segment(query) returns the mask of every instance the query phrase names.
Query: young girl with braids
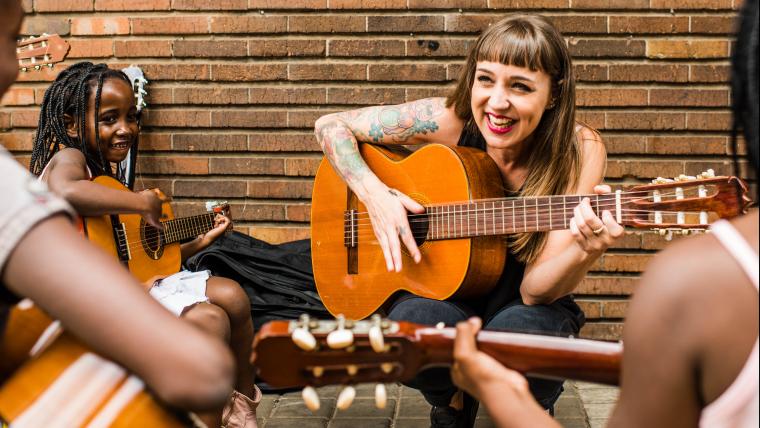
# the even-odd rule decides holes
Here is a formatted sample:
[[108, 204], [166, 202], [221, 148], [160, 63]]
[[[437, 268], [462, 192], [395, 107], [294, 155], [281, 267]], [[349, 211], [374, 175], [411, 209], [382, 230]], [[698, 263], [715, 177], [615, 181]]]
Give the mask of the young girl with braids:
[[[132, 87], [126, 75], [105, 65], [80, 62], [62, 71], [46, 93], [42, 103], [38, 129], [34, 142], [30, 170], [49, 186], [50, 190], [66, 199], [82, 216], [134, 213], [142, 215], [149, 224], [160, 228], [162, 195], [155, 189], [138, 192], [126, 192], [107, 188], [91, 181], [94, 176], [106, 175], [124, 181], [123, 172], [118, 166], [137, 142], [140, 128]], [[183, 271], [155, 283], [149, 292], [166, 307], [212, 335], [221, 337], [229, 343], [237, 361], [237, 376], [236, 387], [223, 414], [205, 415], [211, 425], [256, 427], [255, 408], [261, 395], [253, 383], [253, 375], [249, 360], [253, 329], [248, 297], [237, 283], [229, 279], [209, 276], [208, 270], [194, 273]], [[212, 230], [181, 246], [183, 260], [209, 245], [232, 225], [229, 218], [218, 214]]]

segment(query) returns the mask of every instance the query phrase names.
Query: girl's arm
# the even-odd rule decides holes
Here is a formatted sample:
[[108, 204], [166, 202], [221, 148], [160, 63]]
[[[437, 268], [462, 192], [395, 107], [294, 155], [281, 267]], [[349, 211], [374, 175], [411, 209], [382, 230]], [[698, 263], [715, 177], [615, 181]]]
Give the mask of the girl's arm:
[[206, 233], [189, 242], [181, 244], [181, 259], [183, 262], [188, 258], [210, 245], [232, 227], [232, 220], [228, 215], [219, 213], [215, 216], [214, 223], [214, 227]]
[[375, 234], [384, 254], [388, 270], [401, 271], [401, 240], [406, 246], [417, 263], [421, 256], [413, 237], [406, 217], [407, 211], [420, 213], [425, 209], [406, 195], [387, 187], [369, 168], [361, 156], [357, 142], [364, 142], [390, 145], [395, 144], [415, 145], [436, 142], [455, 146], [463, 125], [451, 108], [445, 108], [445, 98], [428, 98], [399, 105], [370, 107], [323, 116], [315, 123], [315, 134], [322, 149], [335, 170], [368, 209]]
[[107, 255], [84, 240], [63, 216], [56, 216], [43, 221], [33, 228], [11, 253], [0, 278], [13, 293], [31, 299], [54, 318], [59, 319], [67, 329], [95, 351], [119, 363], [142, 378], [160, 398], [169, 404], [192, 410], [218, 409], [231, 393], [234, 369], [232, 357], [223, 343], [175, 317], [145, 293], [140, 284]]
[[67, 200], [81, 216], [99, 216], [109, 214], [134, 213], [142, 215], [152, 225], [160, 228], [159, 220], [161, 213], [162, 200], [154, 190], [148, 190], [140, 192], [128, 192], [107, 188], [91, 181], [88, 175], [85, 157], [81, 152], [75, 149], [68, 148], [60, 151], [50, 161], [46, 174], [45, 180], [52, 191]]
[[[572, 292], [593, 264], [610, 245], [624, 233], [624, 228], [616, 223], [610, 212], [604, 211], [600, 218], [592, 211], [589, 199], [585, 199], [574, 211], [574, 216], [570, 223], [570, 230], [561, 230], [549, 232], [546, 244], [542, 252], [534, 262], [527, 266], [520, 290], [523, 302], [528, 305], [537, 304], [548, 304]], [[608, 186], [597, 186], [603, 181], [606, 164], [606, 151], [600, 138], [587, 128], [583, 128], [581, 134], [583, 163], [579, 180], [576, 190], [578, 194], [606, 193], [610, 191]], [[603, 226], [605, 228], [597, 235], [592, 232]]]

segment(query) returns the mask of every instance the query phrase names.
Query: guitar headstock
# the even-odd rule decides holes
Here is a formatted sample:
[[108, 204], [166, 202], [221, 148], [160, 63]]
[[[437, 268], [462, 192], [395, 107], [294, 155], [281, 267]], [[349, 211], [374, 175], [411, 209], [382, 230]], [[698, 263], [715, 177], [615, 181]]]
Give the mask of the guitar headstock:
[[746, 212], [750, 200], [747, 195], [747, 185], [738, 177], [715, 176], [711, 169], [695, 177], [682, 175], [673, 179], [657, 178], [651, 184], [632, 187], [621, 194], [622, 224], [639, 229], [650, 229], [663, 235], [669, 236], [673, 233], [687, 234], [707, 230], [712, 222], [720, 218], [729, 219]]
[[145, 100], [147, 93], [146, 86], [148, 82], [141, 68], [132, 65], [121, 70], [129, 77], [132, 86], [136, 101], [136, 105], [138, 112], [141, 112], [143, 108], [147, 106], [147, 102]]
[[230, 204], [226, 201], [206, 201], [205, 205], [206, 211], [211, 212], [222, 214], [229, 217], [230, 211]]
[[57, 34], [44, 34], [38, 37], [31, 37], [17, 42], [17, 51], [16, 55], [19, 62], [19, 70], [23, 72], [31, 70], [39, 70], [44, 66], [52, 67], [56, 63], [63, 61], [71, 46]]

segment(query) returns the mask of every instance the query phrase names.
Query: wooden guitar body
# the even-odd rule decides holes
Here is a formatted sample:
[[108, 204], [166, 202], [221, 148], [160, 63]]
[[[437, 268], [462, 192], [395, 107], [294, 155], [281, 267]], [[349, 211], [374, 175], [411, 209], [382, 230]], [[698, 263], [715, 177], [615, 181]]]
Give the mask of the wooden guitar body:
[[[362, 319], [374, 313], [395, 291], [406, 290], [423, 297], [441, 300], [454, 296], [464, 297], [484, 294], [491, 289], [501, 275], [506, 258], [507, 250], [503, 236], [484, 236], [461, 239], [418, 242], [423, 259], [417, 265], [402, 246], [403, 269], [401, 273], [387, 272], [382, 250], [375, 240], [365, 207], [347, 187], [325, 158], [318, 168], [313, 191], [311, 218], [311, 242], [313, 269], [319, 295], [327, 308], [334, 315], [341, 313], [350, 319]], [[424, 205], [478, 199], [503, 197], [503, 183], [497, 167], [485, 152], [470, 148], [428, 145], [405, 157], [387, 149], [363, 143], [360, 147], [362, 156], [369, 166], [385, 184], [402, 192]], [[344, 212], [352, 209], [358, 211], [359, 238], [358, 245], [352, 249], [345, 244]], [[410, 222], [414, 231], [415, 223]]]
[[[86, 237], [92, 242], [109, 253], [115, 256], [141, 281], [145, 281], [156, 275], [169, 275], [179, 271], [181, 264], [181, 254], [179, 242], [167, 243], [161, 234], [157, 233], [156, 229], [146, 224], [142, 216], [138, 214], [122, 214], [118, 215], [106, 215], [98, 217], [88, 217], [84, 219]], [[128, 192], [131, 191], [115, 179], [105, 176], [100, 176], [93, 179], [95, 183], [114, 189]], [[167, 201], [162, 204], [162, 221], [174, 220], [174, 216], [171, 206]]]

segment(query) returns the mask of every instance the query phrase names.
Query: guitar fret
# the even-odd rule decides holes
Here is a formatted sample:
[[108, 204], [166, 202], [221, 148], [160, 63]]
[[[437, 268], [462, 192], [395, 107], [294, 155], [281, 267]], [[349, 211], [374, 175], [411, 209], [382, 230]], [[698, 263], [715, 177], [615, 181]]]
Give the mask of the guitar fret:
[[536, 221], [535, 230], [539, 230], [540, 229], [539, 216], [539, 209], [538, 207], [539, 199], [537, 196], [535, 199], [535, 204], [536, 212], [535, 210]]
[[[478, 235], [479, 231], [478, 218], [478, 211], [479, 209], [477, 203], [473, 204], [470, 205], [473, 206], [474, 206], [475, 216], [475, 235]], [[469, 221], [468, 223], [468, 233], [469, 231]], [[470, 236], [472, 236], [471, 233]]]
[[552, 230], [553, 230], [552, 219], [552, 207], [553, 199], [551, 196], [549, 199], [549, 229]]
[[527, 200], [524, 198], [522, 199], [523, 203], [523, 232], [527, 232]]
[[512, 233], [516, 232], [516, 223], [515, 225], [516, 218], [515, 199], [512, 199], [512, 229], [511, 231]]
[[566, 195], [564, 195], [562, 196], [563, 200], [563, 214], [564, 228], [567, 229], [569, 228], [567, 211], [566, 202]]
[[492, 202], [492, 216], [493, 234], [496, 234], [496, 213], [495, 202]]

